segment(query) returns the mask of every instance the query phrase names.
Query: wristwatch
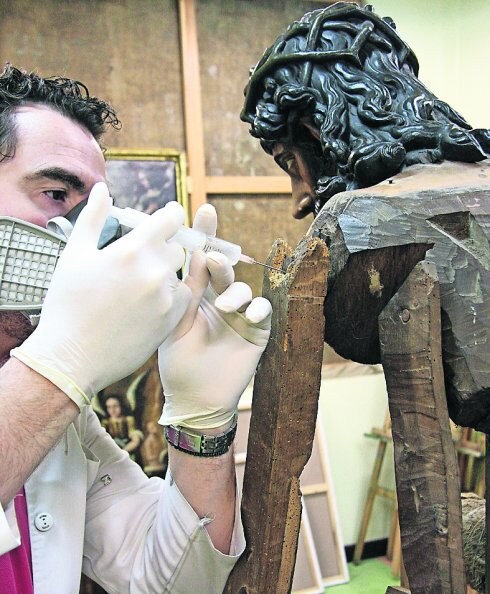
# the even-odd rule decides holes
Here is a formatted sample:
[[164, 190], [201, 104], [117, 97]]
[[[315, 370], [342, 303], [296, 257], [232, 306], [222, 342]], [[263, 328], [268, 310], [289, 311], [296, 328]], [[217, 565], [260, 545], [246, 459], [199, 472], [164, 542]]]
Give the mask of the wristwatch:
[[217, 435], [205, 435], [195, 432], [191, 429], [169, 425], [164, 426], [164, 434], [169, 444], [179, 450], [195, 456], [208, 457], [215, 457], [225, 454], [229, 449], [234, 439], [237, 428], [237, 417], [235, 414], [231, 427], [224, 432]]

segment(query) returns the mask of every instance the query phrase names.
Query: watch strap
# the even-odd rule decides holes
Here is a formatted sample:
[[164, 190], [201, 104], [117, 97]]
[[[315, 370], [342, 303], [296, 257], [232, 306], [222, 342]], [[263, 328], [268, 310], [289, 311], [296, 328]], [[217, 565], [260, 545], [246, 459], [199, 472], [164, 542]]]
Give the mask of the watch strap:
[[215, 435], [208, 435], [197, 433], [191, 429], [167, 424], [164, 428], [164, 433], [168, 443], [179, 450], [195, 456], [208, 457], [213, 457], [225, 454], [229, 449], [234, 439], [237, 428], [237, 417], [235, 415], [231, 426], [225, 432]]

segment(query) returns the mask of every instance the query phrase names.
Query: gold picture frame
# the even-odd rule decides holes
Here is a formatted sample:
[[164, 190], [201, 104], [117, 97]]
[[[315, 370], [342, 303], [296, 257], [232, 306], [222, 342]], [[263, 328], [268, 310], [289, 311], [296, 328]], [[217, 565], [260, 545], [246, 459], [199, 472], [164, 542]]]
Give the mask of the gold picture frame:
[[108, 186], [116, 206], [134, 208], [150, 214], [170, 201], [176, 200], [184, 207], [186, 215], [186, 224], [190, 224], [190, 206], [187, 188], [186, 158], [184, 153], [176, 150], [163, 148], [150, 150], [128, 149], [111, 149], [106, 152], [106, 170]]

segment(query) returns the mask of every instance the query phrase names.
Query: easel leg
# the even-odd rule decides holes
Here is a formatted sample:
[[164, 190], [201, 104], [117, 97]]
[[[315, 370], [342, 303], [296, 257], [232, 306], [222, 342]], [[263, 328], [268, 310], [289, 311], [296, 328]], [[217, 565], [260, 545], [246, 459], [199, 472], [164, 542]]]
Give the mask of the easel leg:
[[466, 590], [463, 561], [461, 525], [461, 507], [457, 461], [449, 424], [442, 366], [440, 327], [440, 305], [437, 279], [434, 267], [422, 261], [414, 269], [404, 284], [382, 312], [379, 319], [382, 360], [388, 390], [395, 458], [395, 467], [403, 558], [412, 594], [464, 594]]
[[362, 518], [361, 525], [353, 556], [353, 562], [356, 566], [360, 563], [363, 551], [369, 523], [378, 487], [379, 479], [387, 444], [386, 441], [380, 441], [378, 448], [374, 466], [371, 476], [367, 499]]

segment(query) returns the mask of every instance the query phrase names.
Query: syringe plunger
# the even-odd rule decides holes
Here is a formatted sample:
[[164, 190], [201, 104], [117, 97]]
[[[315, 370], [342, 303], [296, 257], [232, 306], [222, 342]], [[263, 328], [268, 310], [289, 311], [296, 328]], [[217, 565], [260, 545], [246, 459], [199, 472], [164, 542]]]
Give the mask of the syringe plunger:
[[[190, 252], [201, 250], [205, 252], [218, 252], [224, 254], [230, 261], [232, 265], [236, 264], [242, 257], [241, 246], [206, 234], [200, 231], [182, 225], [177, 232], [169, 241], [174, 241]], [[137, 226], [148, 218], [148, 214], [129, 208], [123, 209], [113, 206], [111, 208], [111, 215], [118, 219], [121, 225], [133, 228]]]

